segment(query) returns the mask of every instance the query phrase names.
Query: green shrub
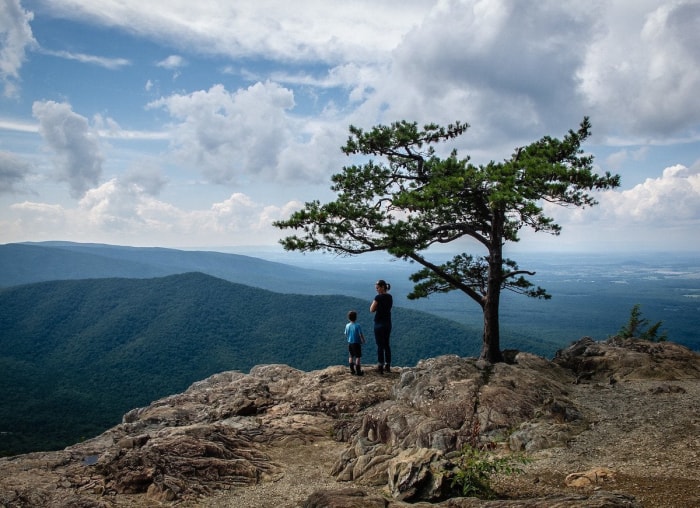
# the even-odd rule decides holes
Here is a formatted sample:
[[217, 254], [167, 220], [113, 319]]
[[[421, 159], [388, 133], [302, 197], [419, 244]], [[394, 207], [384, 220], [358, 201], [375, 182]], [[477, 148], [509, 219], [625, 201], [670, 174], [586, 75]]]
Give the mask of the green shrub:
[[465, 445], [456, 461], [451, 486], [458, 489], [463, 497], [475, 497], [483, 499], [495, 498], [495, 494], [490, 485], [492, 476], [498, 474], [513, 474], [522, 473], [522, 469], [517, 465], [529, 463], [529, 459], [520, 455], [512, 455], [499, 457], [489, 452], [480, 450], [469, 445]]

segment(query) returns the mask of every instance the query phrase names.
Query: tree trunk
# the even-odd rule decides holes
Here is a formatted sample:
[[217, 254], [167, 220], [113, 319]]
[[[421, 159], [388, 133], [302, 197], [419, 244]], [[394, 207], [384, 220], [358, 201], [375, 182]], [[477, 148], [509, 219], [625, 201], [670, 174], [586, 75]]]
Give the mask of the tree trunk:
[[494, 293], [490, 288], [489, 293], [485, 299], [483, 309], [484, 324], [483, 333], [483, 343], [480, 358], [491, 363], [503, 362], [504, 360], [500, 347], [499, 307], [500, 289], [500, 284]]
[[480, 358], [491, 363], [503, 362], [504, 358], [500, 349], [500, 333], [499, 316], [500, 294], [503, 276], [502, 271], [503, 258], [502, 254], [504, 213], [500, 209], [495, 209], [492, 216], [491, 237], [488, 260], [489, 265], [487, 287], [487, 292], [483, 300], [483, 312], [484, 322], [482, 350]]

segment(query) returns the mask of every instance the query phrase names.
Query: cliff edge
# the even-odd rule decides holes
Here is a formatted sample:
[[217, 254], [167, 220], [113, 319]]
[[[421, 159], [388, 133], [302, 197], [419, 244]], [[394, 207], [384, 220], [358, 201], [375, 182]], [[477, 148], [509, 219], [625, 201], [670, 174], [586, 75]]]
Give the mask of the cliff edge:
[[[463, 507], [700, 506], [697, 472], [700, 468], [700, 355], [678, 344], [631, 339], [597, 342], [585, 337], [549, 360], [526, 353], [508, 352], [508, 363], [491, 365], [472, 358], [439, 356], [381, 375], [368, 368], [365, 376], [352, 376], [346, 367], [336, 366], [306, 373], [283, 365], [259, 365], [246, 374], [226, 371], [192, 385], [183, 392], [126, 413], [121, 424], [92, 439], [55, 452], [41, 452], [0, 459], [0, 505], [6, 507], [71, 506], [88, 508], [129, 506], [244, 507]], [[459, 497], [452, 484], [455, 455], [466, 444], [497, 454], [523, 453], [529, 459], [519, 474], [494, 476], [492, 485], [499, 499], [488, 501]]]

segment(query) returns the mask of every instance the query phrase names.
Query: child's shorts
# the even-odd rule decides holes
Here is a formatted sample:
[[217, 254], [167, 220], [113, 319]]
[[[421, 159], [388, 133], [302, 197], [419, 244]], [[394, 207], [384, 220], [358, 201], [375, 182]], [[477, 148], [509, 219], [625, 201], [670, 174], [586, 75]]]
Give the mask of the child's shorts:
[[362, 354], [361, 347], [361, 343], [349, 343], [348, 346], [349, 354], [354, 357], [359, 358], [361, 358]]

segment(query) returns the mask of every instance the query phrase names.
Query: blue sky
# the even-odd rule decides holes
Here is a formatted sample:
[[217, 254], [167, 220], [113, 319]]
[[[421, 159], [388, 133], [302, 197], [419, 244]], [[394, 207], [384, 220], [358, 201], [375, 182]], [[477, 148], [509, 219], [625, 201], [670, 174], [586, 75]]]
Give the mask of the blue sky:
[[438, 0], [337, 1], [45, 0], [0, 0], [0, 243], [55, 240], [185, 248], [274, 247], [283, 233], [270, 225], [312, 199], [331, 200], [330, 177], [350, 161], [340, 152], [351, 124], [363, 127], [405, 119], [422, 123], [464, 121], [472, 126], [453, 146], [478, 163], [508, 158], [515, 148], [547, 135], [560, 137], [589, 115], [594, 134], [585, 148], [596, 156], [597, 169], [621, 174], [622, 188], [598, 194], [599, 206], [587, 210], [547, 209], [564, 228], [560, 237], [524, 234], [515, 251], [691, 251], [700, 249], [700, 85], [700, 1], [601, 0], [595, 1]]

